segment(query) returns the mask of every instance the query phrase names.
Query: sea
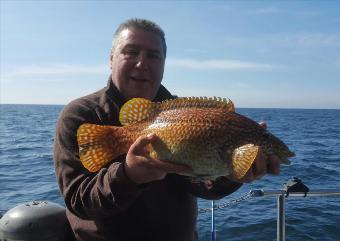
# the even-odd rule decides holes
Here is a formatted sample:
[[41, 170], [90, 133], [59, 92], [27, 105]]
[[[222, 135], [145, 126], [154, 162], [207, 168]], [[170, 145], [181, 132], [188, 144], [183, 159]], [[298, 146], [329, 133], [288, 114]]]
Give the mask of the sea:
[[[281, 165], [281, 172], [279, 176], [268, 175], [261, 179], [250, 184], [245, 184], [236, 192], [222, 199], [215, 201], [214, 220], [217, 241], [245, 241], [250, 240], [272, 241], [276, 240], [277, 230], [277, 202], [276, 197], [253, 197], [246, 200], [241, 198], [252, 190], [282, 190], [284, 184], [294, 177], [298, 177], [310, 190], [325, 189], [335, 190], [340, 188], [340, 110], [324, 109], [266, 109], [256, 108], [252, 109], [240, 108], [238, 112], [259, 122], [266, 121], [269, 131], [281, 138], [296, 153], [296, 157], [291, 159], [291, 165]], [[64, 206], [63, 200], [58, 190], [55, 176], [52, 152], [56, 121], [63, 106], [51, 105], [13, 105], [1, 104], [0, 109], [0, 213], [4, 216], [5, 212], [19, 204], [36, 200], [44, 200], [54, 202]], [[287, 196], [285, 204], [286, 240], [295, 241], [319, 240], [324, 241], [340, 241], [340, 196], [324, 197], [291, 197]], [[211, 206], [211, 201], [199, 199], [198, 202], [200, 210], [197, 224], [199, 239], [205, 241], [211, 240], [212, 213], [203, 211]]]

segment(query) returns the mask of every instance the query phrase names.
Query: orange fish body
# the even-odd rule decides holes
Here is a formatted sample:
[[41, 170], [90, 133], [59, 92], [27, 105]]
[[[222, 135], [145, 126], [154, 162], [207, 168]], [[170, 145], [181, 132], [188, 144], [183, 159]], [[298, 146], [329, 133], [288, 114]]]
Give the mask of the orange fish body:
[[256, 157], [260, 145], [266, 155], [275, 154], [284, 162], [289, 163], [287, 158], [294, 155], [283, 142], [253, 121], [234, 112], [234, 107], [231, 101], [214, 98], [180, 98], [157, 103], [138, 97], [127, 102], [120, 111], [120, 120], [123, 127], [84, 124], [79, 127], [77, 135], [80, 158], [84, 166], [94, 173], [120, 155], [126, 154], [132, 143], [140, 136], [145, 136], [151, 133], [156, 134], [159, 138], [150, 148], [150, 156], [157, 159], [189, 166], [194, 170], [191, 174], [194, 178], [213, 180], [220, 176], [232, 175], [236, 178], [242, 178], [249, 169]]

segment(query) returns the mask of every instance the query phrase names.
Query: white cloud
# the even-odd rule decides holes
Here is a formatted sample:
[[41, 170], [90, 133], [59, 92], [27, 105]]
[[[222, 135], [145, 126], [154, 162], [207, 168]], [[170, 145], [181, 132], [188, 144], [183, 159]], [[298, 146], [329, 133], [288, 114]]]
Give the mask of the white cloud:
[[245, 11], [246, 14], [251, 15], [268, 15], [283, 14], [287, 15], [300, 17], [307, 18], [319, 17], [322, 13], [323, 12], [311, 10], [305, 10], [301, 9], [294, 11], [288, 10], [284, 8], [280, 8], [273, 6], [268, 6], [268, 7], [253, 9]]
[[256, 15], [267, 15], [276, 14], [280, 12], [280, 10], [278, 8], [274, 7], [264, 7], [266, 8], [262, 8], [250, 10], [246, 12], [247, 14]]
[[322, 13], [319, 11], [311, 11], [313, 10], [307, 11], [307, 10], [305, 11], [300, 11], [295, 13], [295, 15], [303, 17], [319, 17]]
[[266, 70], [273, 69], [279, 67], [274, 65], [261, 63], [251, 62], [236, 60], [218, 60], [212, 59], [208, 60], [186, 59], [181, 59], [171, 58], [167, 60], [167, 65], [170, 66], [185, 68], [190, 69], [205, 69], [205, 70], [209, 69], [232, 70]]
[[10, 71], [15, 75], [61, 75], [68, 74], [66, 75], [73, 74], [79, 75], [86, 74], [96, 74], [101, 73], [109, 68], [108, 67], [107, 65], [95, 65], [95, 66], [62, 64], [58, 64], [36, 65], [24, 66], [16, 68], [14, 72]]
[[316, 33], [312, 33], [310, 34], [305, 34], [297, 35], [296, 38], [296, 42], [301, 45], [314, 46], [329, 46], [333, 45], [340, 46], [340, 34], [330, 34]]
[[22, 78], [26, 80], [32, 79], [33, 80], [37, 80], [41, 79], [53, 81], [57, 80], [63, 77], [70, 76], [81, 76], [98, 75], [107, 74], [109, 71], [109, 65], [78, 65], [66, 64], [54, 63], [52, 64], [46, 64], [38, 65], [38, 64], [26, 66], [22, 66], [10, 67], [2, 70], [2, 74], [1, 77], [2, 81], [9, 81], [18, 80]]
[[264, 46], [278, 47], [293, 48], [300, 47], [298, 48], [323, 47], [340, 47], [340, 34], [310, 33], [299, 33], [295, 34], [265, 34], [252, 36], [251, 42], [248, 37], [233, 36], [229, 36], [224, 38], [225, 43], [229, 46], [247, 46], [251, 45], [260, 46]]
[[210, 52], [207, 50], [198, 49], [197, 47], [197, 49], [190, 48], [186, 49], [183, 50], [191, 53], [202, 53], [205, 54]]
[[[79, 78], [91, 76], [107, 76], [110, 71], [109, 66], [104, 64], [100, 65], [76, 65], [68, 64], [55, 63], [51, 64], [47, 64], [37, 65], [39, 64], [24, 66], [17, 66], [7, 67], [2, 69], [1, 78], [1, 82], [10, 82], [23, 80], [24, 81], [35, 81], [33, 82], [42, 81], [56, 82], [75, 77], [79, 77]], [[181, 59], [172, 58], [166, 60], [166, 65], [169, 66], [191, 69], [200, 69], [207, 70], [211, 69], [230, 70], [266, 70], [275, 68], [274, 65], [259, 63], [234, 60], [213, 60]]]

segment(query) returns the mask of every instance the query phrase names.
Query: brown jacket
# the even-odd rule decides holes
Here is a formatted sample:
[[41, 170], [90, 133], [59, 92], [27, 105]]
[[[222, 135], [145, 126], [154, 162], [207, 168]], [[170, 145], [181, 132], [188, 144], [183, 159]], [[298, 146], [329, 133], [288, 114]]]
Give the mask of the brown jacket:
[[[120, 157], [110, 164], [96, 173], [90, 173], [84, 168], [79, 159], [76, 133], [79, 126], [84, 123], [91, 123], [103, 125], [120, 125], [118, 118], [119, 110], [125, 102], [112, 82], [110, 78], [106, 87], [92, 94], [73, 101], [64, 108], [57, 122], [54, 149], [55, 170], [59, 186], [67, 207], [67, 216], [77, 240], [88, 241], [104, 240], [109, 241], [133, 240], [174, 241], [189, 241], [197, 239], [196, 230], [197, 206], [196, 196], [209, 199], [215, 199], [220, 198], [233, 192], [239, 188], [240, 184], [233, 183], [224, 178], [217, 179], [212, 189], [207, 190], [203, 184], [193, 184], [185, 177], [169, 173], [163, 180], [153, 182], [143, 185], [136, 185], [125, 175], [123, 166], [124, 156]], [[162, 85], [154, 101], [166, 100], [173, 97]]]

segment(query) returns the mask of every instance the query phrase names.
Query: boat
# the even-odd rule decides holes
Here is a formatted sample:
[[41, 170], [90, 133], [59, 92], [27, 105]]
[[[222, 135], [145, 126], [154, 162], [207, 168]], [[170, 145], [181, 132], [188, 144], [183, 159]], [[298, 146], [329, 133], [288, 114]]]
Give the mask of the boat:
[[47, 201], [32, 201], [26, 203], [20, 204], [7, 211], [0, 219], [0, 240], [7, 241], [17, 240], [24, 241], [76, 241], [71, 230], [69, 223], [66, 217], [66, 210], [62, 205]]

